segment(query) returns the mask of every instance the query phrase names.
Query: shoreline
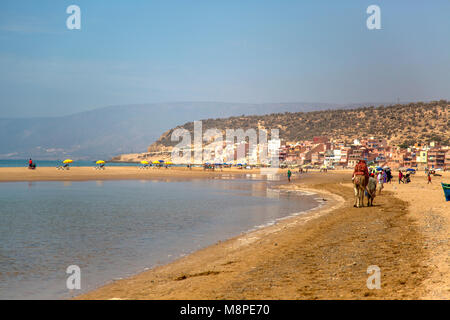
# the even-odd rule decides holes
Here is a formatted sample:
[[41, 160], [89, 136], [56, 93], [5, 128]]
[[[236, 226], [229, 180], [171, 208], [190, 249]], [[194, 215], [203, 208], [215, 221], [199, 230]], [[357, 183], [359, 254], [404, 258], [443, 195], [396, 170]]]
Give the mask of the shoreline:
[[[413, 218], [409, 216], [408, 203], [400, 199], [392, 192], [385, 191], [382, 196], [376, 198], [374, 207], [359, 209], [353, 207], [353, 192], [346, 172], [334, 172], [330, 174], [312, 174], [308, 176], [295, 176], [292, 183], [279, 184], [277, 188], [315, 192], [329, 200], [326, 205], [315, 209], [310, 212], [279, 221], [275, 224], [222, 241], [178, 259], [173, 262], [147, 270], [128, 278], [112, 282], [92, 291], [75, 297], [75, 299], [148, 299], [187, 300], [222, 299], [227, 300], [270, 299], [419, 299], [426, 296], [427, 289], [424, 283], [431, 277], [427, 263], [430, 254], [422, 248], [425, 240]], [[371, 265], [379, 265], [382, 271], [382, 290], [370, 290], [366, 287], [367, 269]]]
[[[450, 223], [447, 211], [449, 203], [445, 203], [439, 181], [447, 182], [450, 176], [447, 172], [440, 178], [433, 178], [434, 185], [427, 187], [423, 173], [414, 175], [411, 184], [398, 186], [394, 179], [392, 184], [385, 185], [382, 195], [375, 198], [374, 207], [358, 209], [353, 208], [353, 191], [348, 177], [351, 171], [336, 170], [326, 173], [311, 172], [303, 175], [294, 173], [292, 182], [281, 181], [272, 183], [271, 188], [276, 189], [312, 192], [326, 199], [323, 205], [301, 214], [283, 218], [270, 225], [257, 228], [191, 253], [167, 264], [160, 265], [127, 278], [111, 282], [98, 288], [75, 297], [75, 299], [237, 299], [241, 300], [250, 299], [446, 299], [450, 298], [449, 255], [448, 231]], [[182, 181], [187, 179], [246, 178], [259, 176], [259, 170], [244, 170], [234, 169], [214, 172], [181, 168], [139, 170], [135, 168], [110, 168], [98, 173], [92, 168], [73, 168], [65, 173], [50, 168], [32, 176], [26, 168], [0, 168], [0, 182], [13, 181], [49, 181], [126, 180], [166, 179], [170, 181]], [[382, 290], [368, 290], [366, 286], [367, 274], [366, 270], [369, 265], [379, 265], [382, 273]], [[424, 188], [430, 189], [424, 199]], [[431, 205], [426, 201], [427, 196], [433, 201]]]
[[[145, 270], [124, 279], [116, 280], [112, 280], [101, 286], [88, 292], [74, 297], [75, 300], [82, 300], [86, 299], [90, 300], [105, 299], [102, 295], [101, 291], [105, 290], [107, 291], [111, 290], [115, 291], [114, 286], [121, 282], [133, 281], [138, 278], [162, 269], [169, 268], [173, 265], [188, 263], [192, 259], [197, 259], [197, 256], [209, 255], [209, 251], [226, 250], [238, 250], [242, 247], [247, 247], [269, 235], [282, 232], [287, 229], [300, 224], [304, 224], [311, 220], [328, 213], [342, 206], [345, 202], [343, 198], [332, 193], [311, 188], [291, 188], [286, 182], [272, 187], [271, 189], [277, 189], [285, 191], [306, 192], [322, 198], [327, 198], [327, 202], [319, 203], [318, 206], [308, 210], [298, 212], [294, 212], [286, 217], [280, 218], [273, 222], [267, 225], [258, 226], [227, 239], [217, 241], [216, 243], [194, 251], [186, 255], [179, 257], [174, 261], [151, 268], [145, 268]], [[204, 275], [214, 274], [218, 271], [209, 271], [192, 275], [181, 274], [174, 280], [178, 281], [193, 277], [200, 277]], [[109, 300], [123, 300], [119, 297], [110, 297]]]

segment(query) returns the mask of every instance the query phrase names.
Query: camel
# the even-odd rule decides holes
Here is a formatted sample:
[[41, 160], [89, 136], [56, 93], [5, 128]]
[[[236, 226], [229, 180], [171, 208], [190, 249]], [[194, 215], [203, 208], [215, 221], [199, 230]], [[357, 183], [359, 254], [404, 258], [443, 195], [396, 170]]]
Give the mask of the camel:
[[366, 189], [367, 183], [366, 179], [364, 175], [355, 175], [353, 181], [354, 186], [355, 200], [354, 207], [359, 207], [357, 208], [363, 207], [364, 193]]
[[367, 186], [367, 198], [368, 196], [367, 206], [373, 206], [373, 201], [376, 195], [377, 184], [377, 180], [375, 178], [371, 177], [370, 176]]

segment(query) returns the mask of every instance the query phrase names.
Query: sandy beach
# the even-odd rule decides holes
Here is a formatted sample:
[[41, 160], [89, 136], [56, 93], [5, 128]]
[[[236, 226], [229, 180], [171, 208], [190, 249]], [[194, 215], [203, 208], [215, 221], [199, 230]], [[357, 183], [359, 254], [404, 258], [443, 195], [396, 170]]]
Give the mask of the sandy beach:
[[[426, 177], [421, 172], [412, 178], [412, 183], [405, 185], [394, 182], [385, 186], [381, 195], [376, 197], [373, 207], [353, 208], [353, 192], [350, 182], [351, 171], [330, 171], [326, 173], [313, 172], [294, 176], [291, 183], [281, 182], [277, 187], [285, 189], [298, 189], [314, 191], [324, 199], [322, 207], [299, 216], [283, 220], [275, 225], [241, 235], [195, 252], [169, 264], [160, 266], [126, 279], [112, 282], [98, 289], [78, 297], [78, 299], [446, 299], [450, 298], [449, 253], [449, 203], [445, 201], [440, 181], [449, 182], [450, 176], [448, 172], [441, 177], [434, 177], [432, 185], [427, 185]], [[176, 168], [168, 169], [107, 168], [104, 172], [88, 168], [72, 168], [67, 171], [59, 171], [54, 168], [43, 168], [33, 171], [22, 168], [0, 168], [0, 181], [41, 181], [137, 179], [167, 178], [174, 179], [211, 178], [220, 175], [258, 174], [259, 170], [230, 170], [207, 172], [200, 169], [189, 170]], [[375, 264], [381, 268], [381, 290], [369, 290], [366, 285], [367, 267]]]
[[214, 171], [204, 170], [198, 167], [193, 168], [190, 170], [184, 167], [156, 168], [141, 169], [138, 167], [108, 167], [104, 170], [97, 170], [92, 167], [72, 167], [68, 170], [58, 170], [53, 167], [41, 167], [34, 170], [30, 170], [25, 167], [20, 168], [14, 167], [12, 168], [0, 168], [0, 182], [29, 181], [74, 181], [119, 180], [135, 180], [161, 178], [180, 179], [207, 178], [227, 174], [241, 175], [252, 174], [259, 174], [260, 170], [257, 169], [245, 170], [234, 168], [225, 168], [221, 171], [220, 169]]
[[427, 184], [427, 177], [423, 172], [419, 172], [412, 179], [412, 183], [399, 185], [398, 182], [385, 185], [384, 191], [392, 192], [395, 196], [407, 201], [409, 214], [415, 225], [424, 237], [423, 249], [427, 252], [426, 259], [423, 263], [428, 269], [428, 274], [423, 283], [426, 292], [420, 298], [427, 299], [450, 299], [450, 202], [445, 202], [443, 191], [441, 186], [441, 182], [450, 183], [450, 172], [439, 173], [443, 176], [432, 176], [432, 184]]

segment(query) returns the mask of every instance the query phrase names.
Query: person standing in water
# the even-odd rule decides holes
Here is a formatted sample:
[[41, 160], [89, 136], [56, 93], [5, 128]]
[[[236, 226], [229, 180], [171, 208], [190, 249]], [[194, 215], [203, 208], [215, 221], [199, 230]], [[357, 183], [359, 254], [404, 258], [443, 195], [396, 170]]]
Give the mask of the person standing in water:
[[290, 182], [291, 181], [291, 177], [292, 173], [289, 169], [287, 172], [288, 181]]

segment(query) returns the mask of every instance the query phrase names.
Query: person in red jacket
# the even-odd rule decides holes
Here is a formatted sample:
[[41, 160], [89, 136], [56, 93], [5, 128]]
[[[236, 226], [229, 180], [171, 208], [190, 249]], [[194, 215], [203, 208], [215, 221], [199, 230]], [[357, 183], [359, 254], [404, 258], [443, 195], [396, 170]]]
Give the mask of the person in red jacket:
[[369, 175], [368, 168], [366, 164], [365, 160], [361, 159], [355, 167], [354, 170], [352, 179], [353, 179], [355, 175], [363, 175], [365, 176], [366, 186], [367, 184], [369, 179]]
[[399, 184], [402, 182], [404, 183], [403, 178], [403, 174], [401, 170], [399, 170], [399, 176], [398, 174]]

